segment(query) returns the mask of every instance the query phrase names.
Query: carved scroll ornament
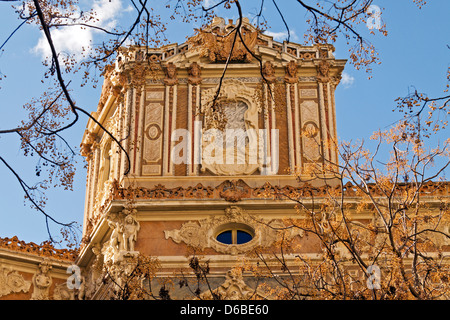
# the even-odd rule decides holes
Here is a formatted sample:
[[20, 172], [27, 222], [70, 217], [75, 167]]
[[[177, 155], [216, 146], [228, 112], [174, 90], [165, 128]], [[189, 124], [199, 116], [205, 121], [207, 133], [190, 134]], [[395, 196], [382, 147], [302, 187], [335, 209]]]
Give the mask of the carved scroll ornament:
[[16, 271], [12, 270], [12, 268], [4, 267], [0, 265], [0, 297], [13, 293], [17, 293], [22, 292], [26, 293], [30, 290], [31, 282], [24, 279], [23, 276]]
[[[264, 220], [260, 218], [251, 216], [245, 212], [242, 208], [235, 206], [231, 206], [225, 210], [225, 215], [221, 216], [212, 216], [196, 222], [190, 221], [183, 224], [179, 230], [164, 230], [166, 239], [172, 238], [174, 242], [179, 243], [183, 242], [190, 246], [201, 249], [211, 248], [219, 252], [233, 255], [247, 252], [258, 246], [265, 247], [269, 247], [277, 240], [281, 230], [286, 227], [282, 222], [275, 220]], [[226, 224], [243, 224], [248, 226], [254, 230], [254, 236], [249, 242], [241, 244], [225, 244], [216, 240], [216, 235], [217, 229]], [[292, 228], [287, 236], [290, 239], [296, 236], [303, 236], [303, 231]]]

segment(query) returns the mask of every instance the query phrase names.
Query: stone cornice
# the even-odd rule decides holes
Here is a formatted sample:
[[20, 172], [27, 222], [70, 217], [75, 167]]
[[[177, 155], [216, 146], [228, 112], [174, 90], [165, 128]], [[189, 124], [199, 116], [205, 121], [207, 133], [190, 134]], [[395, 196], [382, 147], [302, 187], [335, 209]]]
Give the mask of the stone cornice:
[[71, 261], [75, 261], [78, 251], [69, 249], [57, 249], [52, 245], [48, 242], [45, 242], [40, 245], [33, 243], [34, 242], [27, 243], [23, 241], [19, 240], [17, 236], [10, 238], [6, 237], [4, 238], [0, 238], [0, 247], [11, 251], [18, 252], [41, 257], [45, 257], [57, 260]]
[[[342, 189], [339, 185], [335, 187], [327, 186], [314, 187], [307, 183], [296, 186], [287, 185], [283, 186], [273, 185], [267, 182], [260, 186], [255, 187], [251, 187], [241, 179], [238, 180], [226, 180], [215, 187], [204, 185], [200, 182], [196, 186], [168, 188], [161, 184], [157, 184], [153, 188], [135, 187], [121, 188], [117, 183], [113, 184], [112, 192], [114, 200], [130, 199], [196, 199], [223, 199], [230, 202], [238, 202], [244, 199], [280, 199], [318, 197], [326, 197], [331, 192], [344, 192], [344, 196], [348, 198], [355, 197], [360, 197], [364, 195], [356, 186], [350, 183], [345, 184]], [[443, 196], [448, 197], [450, 194], [450, 182], [435, 183], [431, 182], [423, 185], [420, 190], [421, 196]], [[370, 192], [375, 196], [383, 197], [384, 195], [378, 190], [377, 185], [369, 185]], [[398, 184], [397, 191], [403, 191], [409, 188], [416, 188], [411, 184]]]

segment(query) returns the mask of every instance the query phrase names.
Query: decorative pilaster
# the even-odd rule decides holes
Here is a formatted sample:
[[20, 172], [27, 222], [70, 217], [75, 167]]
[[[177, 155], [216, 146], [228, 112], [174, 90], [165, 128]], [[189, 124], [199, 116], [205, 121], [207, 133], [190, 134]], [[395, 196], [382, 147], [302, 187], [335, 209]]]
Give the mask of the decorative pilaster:
[[295, 108], [294, 113], [295, 121], [294, 119], [295, 131], [295, 135], [296, 155], [296, 170], [301, 170], [302, 166], [300, 140], [301, 133], [300, 128], [300, 114], [298, 96], [298, 84], [297, 82], [293, 84], [294, 88], [294, 106]]
[[[273, 130], [276, 130], [276, 120], [275, 107], [275, 103], [274, 99], [270, 99], [270, 122], [269, 120], [270, 125], [269, 129], [270, 141], [270, 149], [271, 169], [270, 174], [277, 174], [278, 166], [275, 166], [276, 164], [274, 160], [275, 154], [274, 149], [278, 147], [279, 147], [277, 141], [275, 141], [276, 137], [273, 134]], [[272, 94], [274, 94], [275, 86], [272, 82], [270, 86]]]
[[[188, 147], [186, 159], [188, 159], [187, 168], [187, 175], [198, 175], [199, 152], [200, 146], [196, 146], [196, 141], [199, 137], [195, 125], [199, 119], [200, 97], [200, 85], [202, 81], [201, 73], [201, 69], [197, 62], [193, 62], [190, 66], [188, 70], [188, 131], [190, 132], [191, 136], [190, 146]], [[193, 105], [193, 99], [195, 96], [195, 105]]]
[[295, 166], [295, 154], [293, 126], [293, 119], [292, 115], [291, 98], [290, 94], [291, 92], [291, 84], [287, 83], [286, 86], [286, 105], [287, 121], [288, 133], [289, 159], [289, 163], [290, 173], [292, 174], [294, 170]]
[[127, 149], [129, 154], [130, 162], [130, 174], [133, 175], [135, 174], [135, 168], [136, 146], [136, 142], [137, 134], [135, 125], [136, 121], [136, 115], [137, 103], [140, 99], [140, 90], [134, 86], [131, 89], [132, 93], [131, 94], [131, 107], [129, 111], [129, 127], [130, 135], [128, 139], [128, 147]]
[[123, 113], [124, 113], [122, 128], [122, 136], [121, 138], [123, 150], [121, 152], [121, 158], [120, 177], [123, 177], [127, 167], [130, 165], [127, 158], [126, 154], [129, 150], [129, 146], [130, 126], [130, 116], [129, 116], [131, 108], [132, 100], [132, 88], [128, 87], [126, 92], [126, 96]]
[[87, 218], [93, 218], [93, 211], [95, 203], [96, 195], [99, 188], [98, 187], [98, 180], [100, 165], [100, 161], [101, 153], [100, 146], [98, 143], [94, 143], [92, 147], [93, 149], [94, 156], [93, 169], [93, 175], [91, 188], [90, 193], [90, 200], [89, 217]]
[[332, 94], [331, 96], [332, 88], [330, 82], [327, 82], [326, 86], [327, 88], [327, 102], [326, 106], [328, 115], [328, 133], [329, 143], [328, 141], [330, 156], [330, 160], [332, 164], [335, 164], [337, 160], [336, 150], [337, 146], [337, 137], [335, 134], [335, 123], [333, 113], [334, 107], [333, 109], [332, 102]]
[[193, 174], [198, 176], [202, 157], [201, 149], [202, 131], [200, 125], [200, 85], [197, 85], [196, 88], [195, 112], [194, 116], [193, 137], [192, 141], [194, 153], [193, 158]]
[[137, 130], [135, 148], [135, 160], [134, 173], [139, 176], [143, 175], [142, 174], [142, 164], [141, 164], [143, 145], [143, 131], [145, 115], [145, 107], [144, 103], [145, 95], [145, 87], [144, 85], [139, 89], [140, 93], [139, 106], [137, 112], [138, 113], [137, 118], [138, 123], [137, 124]]
[[174, 141], [172, 141], [172, 132], [177, 128], [176, 124], [177, 118], [177, 102], [178, 86], [176, 83], [172, 88], [172, 104], [170, 109], [171, 119], [169, 135], [168, 134], [169, 142], [169, 154], [168, 159], [167, 159], [169, 163], [168, 172], [169, 175], [174, 175], [174, 168], [173, 159]]
[[299, 121], [298, 98], [298, 88], [297, 63], [293, 60], [287, 64], [285, 71], [286, 97], [288, 128], [289, 153], [290, 165], [291, 174], [301, 166], [300, 156], [300, 136]]
[[163, 170], [163, 175], [173, 175], [174, 170], [173, 169], [172, 155], [173, 145], [171, 137], [172, 131], [176, 129], [176, 116], [177, 94], [177, 85], [178, 83], [176, 66], [171, 62], [169, 62], [166, 67], [165, 71], [167, 76], [163, 79], [166, 86], [165, 103], [164, 140], [164, 147]]
[[[121, 159], [121, 154], [120, 147], [115, 143], [113, 143], [113, 147], [112, 148], [117, 151], [115, 155], [114, 169], [113, 180], [119, 180]], [[118, 115], [116, 133], [116, 137], [120, 137], [120, 136], [123, 131], [123, 120], [124, 104], [121, 100], [118, 106]]]
[[165, 90], [165, 95], [164, 102], [165, 100], [164, 109], [164, 137], [163, 150], [164, 148], [163, 155], [163, 175], [167, 175], [169, 170], [169, 159], [168, 161], [169, 156], [170, 136], [169, 131], [170, 107], [170, 91], [171, 87], [166, 85]]
[[329, 70], [330, 66], [328, 60], [321, 60], [317, 66], [318, 74], [317, 79], [319, 86], [319, 102], [320, 108], [321, 130], [323, 151], [324, 165], [326, 165], [331, 161], [329, 145], [328, 131], [327, 106], [329, 100], [328, 97], [328, 83], [330, 80], [329, 74]]

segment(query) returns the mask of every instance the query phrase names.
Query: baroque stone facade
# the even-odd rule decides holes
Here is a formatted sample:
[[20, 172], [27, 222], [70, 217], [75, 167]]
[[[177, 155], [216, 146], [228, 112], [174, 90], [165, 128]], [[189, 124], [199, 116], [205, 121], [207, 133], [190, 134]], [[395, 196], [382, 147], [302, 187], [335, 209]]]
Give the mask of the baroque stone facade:
[[[81, 151], [87, 162], [87, 177], [82, 244], [78, 251], [56, 250], [46, 245], [25, 244], [16, 239], [0, 239], [0, 298], [9, 297], [40, 299], [108, 299], [116, 297], [124, 283], [129, 280], [141, 256], [154, 257], [159, 261], [154, 276], [158, 281], [191, 270], [188, 255], [200, 255], [209, 262], [208, 268], [217, 280], [212, 289], [199, 297], [211, 300], [216, 295], [226, 299], [261, 299], [269, 297], [252, 287], [246, 274], [233, 269], [252, 249], [272, 247], [281, 238], [299, 246], [313, 258], [317, 256], [318, 245], [297, 228], [290, 228], [287, 220], [299, 217], [291, 198], [308, 198], [319, 202], [328, 194], [338, 190], [354, 200], [359, 196], [353, 185], [338, 185], [327, 170], [327, 164], [338, 161], [334, 94], [346, 62], [333, 57], [334, 48], [329, 45], [304, 46], [291, 43], [280, 43], [261, 33], [247, 20], [243, 20], [244, 42], [258, 58], [248, 54], [240, 39], [231, 53], [230, 39], [222, 37], [236, 24], [216, 17], [210, 27], [184, 43], [146, 49], [135, 47], [125, 49], [107, 69], [98, 108], [94, 115], [102, 125], [122, 143], [122, 149], [95, 122], [89, 121], [81, 143]], [[328, 184], [299, 184], [294, 172], [307, 177], [317, 169]], [[449, 195], [449, 184], [442, 184], [434, 193], [445, 197]], [[372, 221], [371, 213], [362, 213], [360, 219]], [[223, 78], [223, 72], [228, 55], [231, 61]], [[325, 216], [319, 227], [327, 228]], [[187, 298], [180, 292], [176, 297]], [[13, 260], [27, 263], [14, 264]]]
[[[302, 193], [291, 171], [298, 170], [307, 172], [312, 164], [324, 168], [327, 161], [334, 161], [338, 158], [332, 141], [336, 142], [335, 107], [333, 98], [324, 96], [333, 93], [346, 61], [334, 59], [332, 46], [305, 46], [275, 42], [272, 37], [260, 33], [246, 18], [243, 22], [244, 42], [259, 59], [247, 53], [240, 39], [232, 52], [230, 37], [223, 37], [235, 24], [216, 17], [211, 26], [181, 45], [176, 44], [158, 48], [131, 48], [118, 57], [116, 64], [112, 66], [103, 90], [110, 97], [101, 99], [96, 117], [111, 125], [109, 129], [123, 139], [124, 152], [119, 150], [105, 133], [92, 123], [88, 124], [81, 146], [88, 163], [84, 238], [77, 264], [86, 271], [86, 298], [105, 297], [106, 292], [92, 274], [99, 268], [113, 273], [126, 266], [127, 258], [141, 254], [157, 257], [161, 265], [160, 274], [187, 267], [186, 252], [191, 250], [203, 252], [215, 267], [222, 269], [256, 247], [271, 247], [282, 233], [289, 239], [300, 241], [304, 234], [291, 228], [287, 233], [283, 219], [296, 214], [291, 202], [263, 199], [266, 192], [277, 189]], [[228, 55], [231, 62], [223, 79], [222, 75]], [[244, 244], [239, 237], [248, 237]]]

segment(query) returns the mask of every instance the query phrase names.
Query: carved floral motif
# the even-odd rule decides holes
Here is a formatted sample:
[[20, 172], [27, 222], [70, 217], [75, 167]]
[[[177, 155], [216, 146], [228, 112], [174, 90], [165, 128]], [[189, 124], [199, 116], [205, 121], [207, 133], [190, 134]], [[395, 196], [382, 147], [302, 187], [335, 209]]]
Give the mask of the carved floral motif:
[[[286, 186], [273, 185], [267, 182], [263, 186], [252, 187], [248, 186], [243, 179], [238, 180], [226, 180], [216, 187], [206, 186], [200, 183], [195, 186], [184, 187], [168, 188], [163, 185], [159, 184], [153, 188], [120, 188], [117, 183], [114, 188], [112, 198], [118, 200], [127, 199], [131, 197], [138, 199], [222, 199], [232, 202], [236, 202], [245, 199], [251, 199], [286, 198], [287, 195], [289, 198], [312, 196], [318, 197], [325, 196], [331, 191], [339, 191], [340, 186], [332, 187], [331, 185], [314, 187], [307, 183], [296, 186], [284, 185]], [[423, 185], [420, 191], [423, 195], [431, 194], [436, 195], [450, 195], [450, 183], [428, 183]], [[357, 195], [357, 188], [349, 182], [343, 186], [342, 190], [345, 196], [352, 196]], [[375, 185], [368, 185], [368, 187], [374, 195], [380, 194]], [[399, 188], [406, 188], [409, 186], [399, 186]]]
[[13, 268], [4, 267], [0, 264], [0, 297], [13, 293], [17, 293], [22, 292], [26, 293], [30, 290], [31, 282], [24, 279], [22, 275], [12, 269]]

